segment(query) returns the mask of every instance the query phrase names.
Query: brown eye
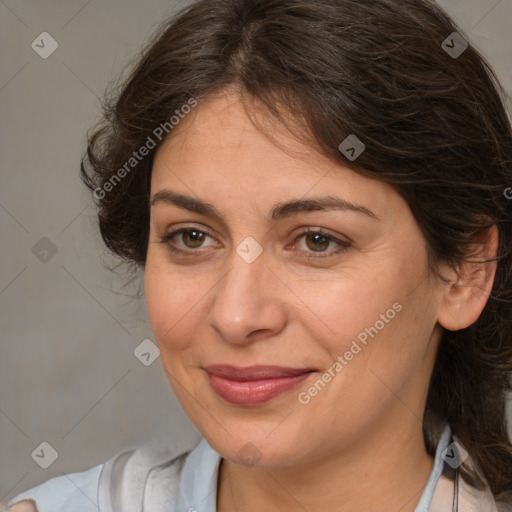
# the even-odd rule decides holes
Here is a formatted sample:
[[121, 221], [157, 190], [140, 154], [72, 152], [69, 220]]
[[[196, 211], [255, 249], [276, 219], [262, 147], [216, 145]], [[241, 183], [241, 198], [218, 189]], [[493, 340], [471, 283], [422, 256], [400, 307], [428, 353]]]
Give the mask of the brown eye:
[[310, 233], [305, 235], [306, 246], [316, 252], [321, 252], [326, 249], [327, 249], [332, 240], [331, 238], [326, 236], [319, 233]]
[[[340, 240], [322, 231], [316, 230], [308, 230], [299, 235], [296, 239], [296, 241], [301, 240], [297, 245], [299, 246], [299, 253], [302, 253], [301, 257], [311, 259], [315, 259], [331, 257], [343, 252], [350, 248], [352, 244], [346, 241]], [[328, 250], [330, 244], [334, 244], [334, 248], [332, 250]], [[305, 240], [303, 243], [301, 239]]]
[[194, 229], [192, 230], [183, 230], [181, 233], [181, 239], [185, 245], [187, 247], [192, 249], [197, 248], [201, 246], [204, 240], [206, 235], [200, 231]]
[[212, 238], [210, 235], [200, 230], [193, 228], [182, 228], [182, 229], [175, 231], [163, 236], [160, 236], [160, 243], [166, 244], [171, 251], [184, 253], [189, 252], [199, 252], [194, 250], [202, 247], [206, 238]]

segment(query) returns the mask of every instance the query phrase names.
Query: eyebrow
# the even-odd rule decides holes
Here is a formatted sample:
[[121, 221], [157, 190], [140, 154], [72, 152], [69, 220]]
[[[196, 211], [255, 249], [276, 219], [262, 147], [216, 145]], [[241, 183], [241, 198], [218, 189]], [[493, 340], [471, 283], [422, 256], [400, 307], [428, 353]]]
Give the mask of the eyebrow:
[[[332, 196], [321, 196], [305, 199], [299, 199], [277, 203], [270, 209], [269, 220], [276, 221], [304, 212], [337, 210], [357, 212], [365, 215], [375, 220], [380, 220], [373, 212], [363, 205], [356, 204], [338, 197]], [[154, 194], [150, 202], [150, 206], [152, 207], [160, 203], [171, 204], [188, 211], [211, 217], [215, 217], [224, 221], [224, 216], [216, 207], [211, 204], [195, 198], [174, 192], [168, 189], [162, 189]]]

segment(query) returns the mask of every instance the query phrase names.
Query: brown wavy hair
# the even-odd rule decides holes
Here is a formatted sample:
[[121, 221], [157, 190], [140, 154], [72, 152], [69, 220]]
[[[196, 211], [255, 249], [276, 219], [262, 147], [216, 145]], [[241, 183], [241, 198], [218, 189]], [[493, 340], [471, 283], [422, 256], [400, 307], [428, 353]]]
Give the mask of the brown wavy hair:
[[[142, 53], [128, 77], [106, 97], [103, 122], [91, 132], [81, 167], [81, 177], [97, 199], [100, 230], [105, 244], [116, 256], [143, 269], [148, 245], [150, 180], [154, 154], [166, 136], [172, 137], [171, 117], [181, 116], [188, 106], [234, 86], [244, 99], [259, 100], [271, 114], [318, 151], [355, 171], [392, 185], [407, 202], [427, 243], [431, 271], [437, 272], [440, 261], [456, 266], [471, 257], [471, 248], [482, 229], [496, 224], [499, 232], [497, 270], [490, 298], [478, 320], [470, 327], [456, 331], [444, 330], [431, 380], [424, 418], [425, 444], [432, 455], [437, 436], [435, 417], [445, 418], [475, 460], [495, 496], [504, 503], [512, 485], [512, 447], [507, 433], [506, 404], [512, 370], [512, 199], [512, 134], [502, 86], [484, 57], [471, 44], [458, 58], [448, 54], [441, 44], [455, 31], [468, 39], [446, 14], [431, 0], [199, 0], [162, 25]], [[355, 134], [367, 147], [355, 161], [348, 160], [337, 147], [349, 134]], [[480, 489], [486, 484], [473, 469], [462, 466], [462, 477]], [[130, 160], [145, 145], [147, 156]]]

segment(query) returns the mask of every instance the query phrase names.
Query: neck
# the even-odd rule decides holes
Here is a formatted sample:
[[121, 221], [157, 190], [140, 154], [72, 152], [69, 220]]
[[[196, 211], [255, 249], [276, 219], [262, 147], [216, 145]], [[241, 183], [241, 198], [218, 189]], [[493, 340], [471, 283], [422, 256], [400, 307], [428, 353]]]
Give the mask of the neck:
[[370, 432], [348, 448], [338, 452], [331, 452], [314, 460], [309, 459], [292, 467], [250, 468], [233, 464], [223, 459], [219, 473], [217, 501], [217, 512], [233, 512], [237, 511], [252, 512], [283, 510], [294, 512], [325, 509], [338, 512], [368, 511], [375, 510], [377, 503], [379, 512], [414, 512], [433, 467], [433, 459], [425, 450], [421, 425], [419, 419], [410, 414], [405, 420], [390, 422], [386, 429], [380, 424], [378, 433]]

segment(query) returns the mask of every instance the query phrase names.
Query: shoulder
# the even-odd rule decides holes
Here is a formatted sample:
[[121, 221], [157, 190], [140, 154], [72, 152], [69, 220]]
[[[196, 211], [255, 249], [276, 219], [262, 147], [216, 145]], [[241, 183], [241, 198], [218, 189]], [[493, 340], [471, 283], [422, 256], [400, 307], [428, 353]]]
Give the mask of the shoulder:
[[22, 493], [7, 504], [11, 506], [20, 501], [25, 500], [33, 500], [36, 504], [38, 512], [57, 512], [66, 510], [75, 510], [78, 512], [97, 512], [97, 507], [95, 503], [97, 493], [99, 477], [102, 471], [103, 465], [99, 465], [80, 473], [75, 473], [54, 478], [34, 488]]
[[142, 504], [153, 503], [158, 504], [162, 499], [177, 498], [182, 466], [187, 456], [200, 441], [201, 437], [196, 437], [192, 440], [184, 443], [176, 443], [162, 440], [150, 442], [119, 453], [104, 463], [83, 472], [64, 475], [49, 480], [19, 495], [8, 503], [9, 507], [22, 500], [35, 500], [38, 512], [97, 512], [99, 508], [103, 512], [111, 512], [125, 510], [137, 510], [135, 504], [139, 504], [142, 511]]

